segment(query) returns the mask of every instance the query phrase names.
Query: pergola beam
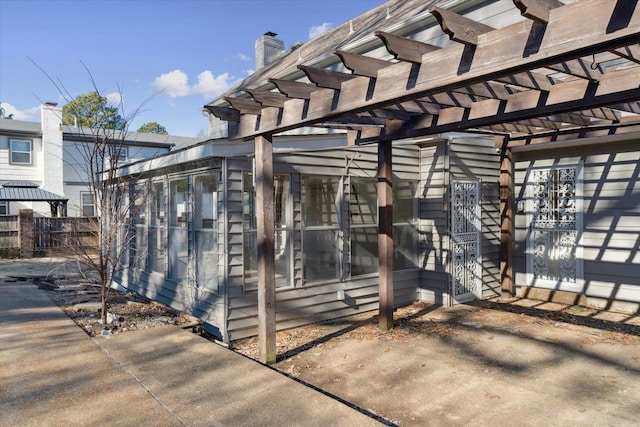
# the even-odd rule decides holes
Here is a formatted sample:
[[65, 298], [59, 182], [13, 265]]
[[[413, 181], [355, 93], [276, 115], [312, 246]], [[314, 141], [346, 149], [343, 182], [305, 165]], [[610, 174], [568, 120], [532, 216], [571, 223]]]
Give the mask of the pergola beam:
[[251, 99], [246, 98], [228, 97], [223, 98], [231, 104], [233, 108], [237, 110], [242, 114], [260, 115], [262, 111], [262, 105], [259, 103]]
[[407, 38], [381, 31], [376, 31], [375, 35], [380, 38], [389, 52], [398, 60], [419, 64], [421, 63], [423, 55], [434, 51], [441, 48], [431, 45]]
[[564, 4], [558, 0], [514, 0], [514, 4], [521, 12], [521, 14], [529, 19], [545, 24], [549, 21], [549, 11], [555, 8], [563, 6]]
[[285, 102], [288, 98], [281, 93], [251, 89], [245, 89], [245, 91], [251, 95], [254, 100], [260, 104], [265, 107], [270, 107], [283, 108]]
[[337, 50], [333, 53], [339, 57], [347, 69], [351, 70], [356, 75], [374, 78], [377, 76], [378, 70], [387, 67], [393, 63], [391, 62], [375, 58], [368, 57], [340, 50]]
[[357, 77], [355, 75], [313, 67], [303, 65], [299, 65], [298, 68], [304, 72], [311, 82], [315, 83], [318, 87], [332, 89], [341, 89], [342, 83]]
[[310, 99], [310, 93], [318, 89], [318, 86], [302, 82], [278, 79], [273, 78], [268, 80], [275, 85], [279, 91], [285, 95], [290, 98], [306, 99]]
[[447, 34], [451, 40], [471, 46], [478, 46], [478, 36], [494, 30], [494, 28], [487, 25], [482, 24], [443, 8], [435, 6], [428, 10], [436, 18], [440, 25], [443, 32]]

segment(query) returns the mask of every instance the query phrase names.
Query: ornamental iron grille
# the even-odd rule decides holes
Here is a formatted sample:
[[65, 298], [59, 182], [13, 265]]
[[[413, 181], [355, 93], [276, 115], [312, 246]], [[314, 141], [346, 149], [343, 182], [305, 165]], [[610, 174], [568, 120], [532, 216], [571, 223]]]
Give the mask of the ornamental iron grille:
[[573, 167], [537, 170], [532, 171], [532, 188], [533, 216], [531, 224], [532, 267], [534, 280], [549, 280], [559, 282], [575, 283], [577, 275], [576, 251], [577, 235], [576, 183], [577, 169]]
[[480, 245], [481, 214], [480, 203], [480, 181], [452, 181], [452, 228], [453, 250], [453, 277], [452, 292], [455, 302], [463, 302], [481, 296], [482, 276]]

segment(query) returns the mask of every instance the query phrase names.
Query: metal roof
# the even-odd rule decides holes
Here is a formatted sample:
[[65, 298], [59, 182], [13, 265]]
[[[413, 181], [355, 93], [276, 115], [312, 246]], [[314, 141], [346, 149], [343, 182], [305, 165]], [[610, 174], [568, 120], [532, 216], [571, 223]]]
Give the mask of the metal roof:
[[37, 185], [29, 182], [14, 182], [5, 183], [0, 190], [0, 201], [31, 201], [54, 202], [67, 202], [69, 198], [67, 198], [37, 187]]

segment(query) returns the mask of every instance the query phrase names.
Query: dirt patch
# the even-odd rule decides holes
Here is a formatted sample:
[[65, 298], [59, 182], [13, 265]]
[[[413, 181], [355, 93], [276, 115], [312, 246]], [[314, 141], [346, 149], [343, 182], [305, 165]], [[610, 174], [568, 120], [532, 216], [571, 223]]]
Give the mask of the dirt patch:
[[61, 279], [50, 281], [37, 281], [38, 286], [46, 291], [51, 299], [90, 336], [109, 335], [135, 330], [151, 328], [169, 324], [193, 329], [196, 332], [203, 331], [199, 320], [193, 317], [177, 311], [165, 305], [150, 300], [131, 292], [126, 292], [110, 289], [107, 301], [108, 324], [101, 324], [101, 307], [100, 286], [90, 282], [86, 282], [79, 279]]
[[[277, 334], [278, 361], [274, 367], [282, 373], [319, 389], [391, 425], [488, 425], [497, 426], [520, 425], [604, 425], [635, 426], [640, 408], [640, 319], [631, 313], [603, 313], [595, 309], [554, 305], [528, 300], [513, 300], [508, 303], [493, 301], [454, 307], [442, 307], [419, 302], [395, 311], [395, 328], [389, 331], [380, 331], [375, 314], [359, 315], [331, 322], [283, 331]], [[231, 343], [234, 350], [252, 358], [257, 358], [257, 338], [250, 338]]]

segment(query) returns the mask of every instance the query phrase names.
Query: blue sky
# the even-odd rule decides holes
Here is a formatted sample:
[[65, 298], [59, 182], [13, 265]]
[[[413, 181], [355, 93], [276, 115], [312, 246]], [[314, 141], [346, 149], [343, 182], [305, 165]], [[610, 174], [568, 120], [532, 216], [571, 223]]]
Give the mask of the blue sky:
[[72, 97], [93, 90], [91, 76], [101, 93], [118, 103], [120, 92], [126, 116], [141, 107], [130, 126], [133, 131], [146, 122], [155, 121], [165, 126], [170, 134], [195, 137], [206, 133], [206, 121], [199, 109], [254, 70], [254, 41], [269, 30], [277, 33], [287, 49], [294, 43], [307, 41], [312, 34], [334, 27], [381, 4], [384, 0], [135, 0], [128, 1], [82, 0], [0, 0], [0, 101], [7, 115], [13, 113], [15, 119], [39, 121], [39, 105], [46, 101], [55, 101], [62, 105], [65, 101], [49, 76]]

